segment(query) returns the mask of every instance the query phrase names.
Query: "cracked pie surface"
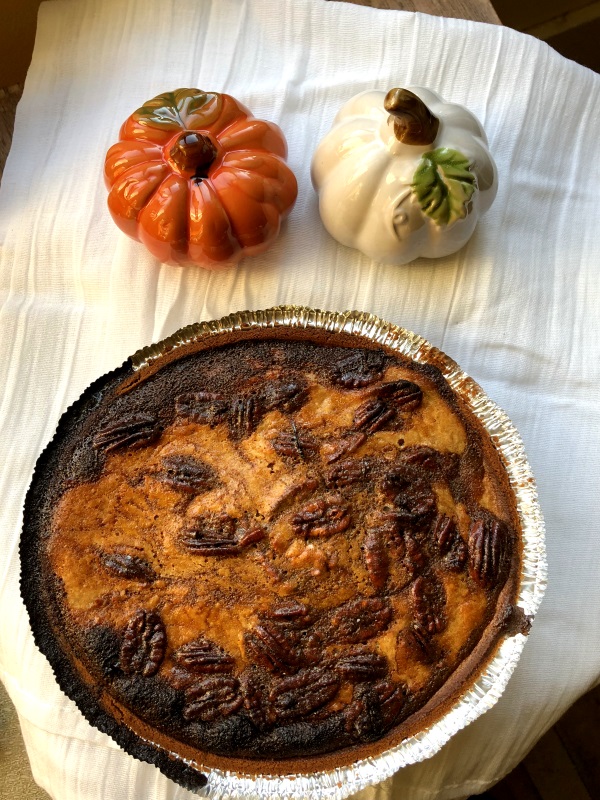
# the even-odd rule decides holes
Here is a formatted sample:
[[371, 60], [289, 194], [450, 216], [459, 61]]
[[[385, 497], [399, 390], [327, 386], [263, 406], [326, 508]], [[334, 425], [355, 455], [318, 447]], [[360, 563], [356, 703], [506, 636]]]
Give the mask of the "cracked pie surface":
[[386, 749], [438, 719], [479, 674], [514, 621], [521, 552], [520, 522], [503, 464], [485, 430], [434, 366], [416, 363], [394, 352], [349, 336], [244, 332], [214, 346], [183, 347], [177, 355], [134, 373], [130, 363], [96, 382], [63, 418], [57, 436], [41, 458], [27, 499], [23, 543], [23, 592], [38, 645], [51, 661], [60, 685], [91, 720], [135, 756], [152, 761], [186, 787], [203, 783], [195, 764], [261, 774], [304, 772], [344, 765]]

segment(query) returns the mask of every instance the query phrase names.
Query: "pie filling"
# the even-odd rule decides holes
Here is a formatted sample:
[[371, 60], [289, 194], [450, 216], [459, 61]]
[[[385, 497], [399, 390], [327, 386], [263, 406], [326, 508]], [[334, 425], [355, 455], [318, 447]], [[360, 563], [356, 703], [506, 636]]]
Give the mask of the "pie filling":
[[486, 433], [434, 367], [419, 365], [387, 351], [327, 346], [307, 341], [244, 341], [191, 354], [167, 364], [126, 392], [114, 379], [87, 402], [47, 463], [39, 548], [49, 620], [72, 664], [103, 710], [118, 709], [120, 720], [189, 749], [227, 758], [269, 761], [317, 756], [375, 742], [409, 722], [451, 679], [486, 635], [519, 565], [519, 523], [503, 466]]

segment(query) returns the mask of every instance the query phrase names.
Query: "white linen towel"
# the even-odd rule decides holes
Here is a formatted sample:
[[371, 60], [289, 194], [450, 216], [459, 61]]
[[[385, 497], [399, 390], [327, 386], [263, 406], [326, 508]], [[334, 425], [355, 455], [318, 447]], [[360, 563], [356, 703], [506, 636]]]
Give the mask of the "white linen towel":
[[[180, 800], [193, 797], [153, 768], [124, 754], [109, 738], [92, 728], [58, 689], [49, 666], [34, 645], [19, 591], [18, 543], [22, 505], [35, 460], [52, 435], [59, 416], [93, 379], [122, 362], [128, 355], [184, 325], [235, 311], [292, 302], [330, 310], [363, 309], [417, 332], [448, 353], [503, 407], [521, 432], [536, 477], [547, 526], [550, 586], [518, 667], [497, 707], [458, 734], [436, 757], [406, 769], [360, 797], [446, 800], [482, 791], [513, 768], [565, 709], [600, 678], [600, 548], [598, 476], [600, 472], [599, 160], [600, 76], [563, 58], [541, 42], [502, 27], [314, 0], [57, 0], [41, 5], [35, 52], [16, 120], [13, 144], [0, 191], [0, 362], [3, 381], [1, 418], [0, 675], [17, 707], [35, 778], [55, 800]], [[275, 246], [264, 256], [222, 273], [162, 266], [116, 228], [108, 214], [102, 176], [103, 158], [127, 115], [152, 96], [182, 86], [230, 92], [260, 117], [278, 122], [289, 141], [289, 163], [299, 179], [299, 199]], [[437, 262], [421, 260], [405, 267], [383, 266], [334, 242], [322, 228], [309, 176], [310, 157], [343, 102], [360, 90], [422, 84], [473, 110], [485, 127], [499, 171], [499, 194], [465, 249]]]

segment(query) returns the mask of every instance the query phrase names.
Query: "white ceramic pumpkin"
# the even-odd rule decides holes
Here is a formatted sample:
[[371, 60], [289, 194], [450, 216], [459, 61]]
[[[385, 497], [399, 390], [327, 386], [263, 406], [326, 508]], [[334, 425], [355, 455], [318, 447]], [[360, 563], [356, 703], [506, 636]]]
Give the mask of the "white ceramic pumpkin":
[[319, 198], [319, 211], [325, 228], [340, 243], [358, 249], [373, 259], [386, 263], [405, 264], [419, 257], [436, 258], [454, 253], [469, 240], [480, 214], [490, 207], [497, 192], [497, 173], [484, 130], [474, 115], [461, 106], [444, 102], [436, 93], [426, 88], [412, 87], [408, 89], [393, 89], [389, 92], [369, 91], [356, 95], [341, 108], [330, 131], [318, 145], [312, 160], [311, 177]]

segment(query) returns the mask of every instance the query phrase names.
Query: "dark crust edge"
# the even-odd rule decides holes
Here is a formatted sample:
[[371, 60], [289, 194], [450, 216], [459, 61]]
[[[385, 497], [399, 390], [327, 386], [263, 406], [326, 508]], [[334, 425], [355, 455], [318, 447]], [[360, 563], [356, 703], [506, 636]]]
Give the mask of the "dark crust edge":
[[141, 737], [125, 724], [119, 722], [102, 708], [100, 694], [87, 685], [61, 647], [59, 637], [54, 627], [50, 605], [40, 602], [40, 598], [48, 599], [39, 559], [40, 531], [34, 511], [38, 501], [40, 485], [43, 491], [43, 471], [59, 449], [61, 439], [72, 416], [79, 415], [97, 392], [116, 380], [134, 372], [129, 358], [121, 366], [97, 379], [83, 393], [61, 416], [54, 436], [37, 459], [32, 478], [25, 498], [23, 510], [23, 528], [19, 544], [20, 566], [20, 593], [28, 613], [35, 644], [49, 662], [56, 681], [62, 692], [75, 703], [84, 717], [90, 724], [109, 736], [127, 753], [138, 760], [153, 765], [169, 778], [188, 790], [196, 790], [208, 784], [207, 776], [190, 766], [180, 757]]
[[[103, 692], [93, 690], [63, 651], [51, 609], [55, 605], [47, 595], [38, 557], [41, 530], [33, 513], [43, 486], [42, 472], [60, 448], [61, 440], [75, 414], [77, 418], [97, 392], [119, 384], [118, 393], [132, 389], [166, 364], [205, 349], [245, 340], [279, 338], [314, 342], [321, 345], [384, 350], [394, 357], [407, 360], [425, 372], [438, 388], [447, 387], [458, 402], [461, 414], [467, 417], [464, 421], [481, 429], [481, 423], [457, 391], [451, 388], [436, 363], [422, 363], [359, 334], [298, 328], [282, 325], [275, 328], [240, 330], [213, 335], [201, 341], [178, 347], [144, 369], [134, 370], [131, 359], [95, 380], [61, 416], [55, 434], [37, 460], [24, 503], [24, 517], [19, 549], [21, 565], [20, 582], [21, 596], [28, 612], [35, 644], [49, 662], [60, 690], [74, 702], [89, 723], [109, 736], [128, 754], [139, 760], [156, 766], [169, 778], [188, 790], [200, 789], [209, 781], [199, 765], [253, 775], [307, 773], [350, 766], [360, 759], [379, 755], [441, 719], [490, 663], [503, 639], [518, 632], [514, 621], [520, 611], [515, 605], [520, 576], [522, 540], [514, 550], [508, 578], [497, 600], [496, 611], [475, 648], [427, 703], [406, 721], [375, 742], [348, 747], [323, 755], [260, 761], [261, 769], [257, 770], [257, 761], [239, 758], [228, 758], [197, 750], [173, 740], [171, 746], [179, 748], [181, 755], [169, 750], [169, 739], [136, 717], [131, 725], [117, 720], [115, 716], [134, 716], [111, 698], [104, 697], [108, 709], [103, 706]], [[499, 478], [510, 498], [514, 493], [505, 470]], [[491, 448], [504, 467], [504, 459], [488, 437], [483, 443], [484, 450]], [[511, 513], [520, 533], [521, 525], [513, 497]], [[40, 603], [39, 598], [48, 599], [50, 603]], [[162, 739], [166, 744], [157, 743], [156, 738]]]

